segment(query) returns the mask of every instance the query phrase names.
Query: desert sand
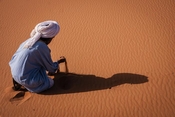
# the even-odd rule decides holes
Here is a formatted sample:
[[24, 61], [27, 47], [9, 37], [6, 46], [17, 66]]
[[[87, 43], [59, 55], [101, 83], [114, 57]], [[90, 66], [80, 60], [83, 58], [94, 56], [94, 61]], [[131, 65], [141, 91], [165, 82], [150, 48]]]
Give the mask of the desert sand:
[[[27, 0], [0, 0], [0, 33], [1, 37], [0, 50], [0, 96], [0, 117], [174, 117], [175, 115], [175, 0]], [[30, 33], [36, 24], [46, 20], [55, 20], [59, 23], [61, 28], [60, 32], [54, 39], [50, 45], [51, 53], [53, 60], [56, 61], [61, 56], [65, 56], [67, 60], [68, 73], [65, 72], [65, 64], [60, 64], [61, 73], [52, 76], [56, 84], [50, 89], [40, 94], [26, 92], [12, 91], [12, 82], [9, 64], [8, 63], [18, 47], [22, 42], [29, 38]]]

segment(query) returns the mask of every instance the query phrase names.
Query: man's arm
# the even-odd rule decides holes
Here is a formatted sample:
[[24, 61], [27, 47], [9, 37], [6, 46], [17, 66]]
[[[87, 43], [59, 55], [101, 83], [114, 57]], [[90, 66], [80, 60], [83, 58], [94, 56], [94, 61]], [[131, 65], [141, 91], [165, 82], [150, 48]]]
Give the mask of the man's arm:
[[[66, 62], [66, 58], [64, 56], [60, 57], [61, 58], [57, 61], [58, 63], [59, 64], [65, 62]], [[51, 76], [55, 75], [56, 74], [52, 72], [48, 72], [48, 75]], [[59, 70], [58, 68], [57, 73], [61, 71]]]

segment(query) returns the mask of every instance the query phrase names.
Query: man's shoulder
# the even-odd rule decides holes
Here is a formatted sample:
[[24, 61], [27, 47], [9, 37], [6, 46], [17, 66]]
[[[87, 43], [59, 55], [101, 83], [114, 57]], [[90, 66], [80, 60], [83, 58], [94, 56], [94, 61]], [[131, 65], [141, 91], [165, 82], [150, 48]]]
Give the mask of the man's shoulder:
[[37, 50], [50, 50], [48, 46], [43, 42], [42, 41], [38, 41], [34, 44], [34, 48]]
[[34, 46], [41, 48], [41, 47], [44, 48], [48, 48], [48, 47], [45, 43], [41, 41], [37, 41]]

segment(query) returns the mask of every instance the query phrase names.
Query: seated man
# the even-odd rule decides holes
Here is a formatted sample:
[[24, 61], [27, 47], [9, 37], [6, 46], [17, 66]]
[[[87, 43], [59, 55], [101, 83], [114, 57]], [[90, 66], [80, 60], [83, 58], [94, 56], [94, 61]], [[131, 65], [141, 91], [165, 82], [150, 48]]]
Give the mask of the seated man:
[[31, 92], [39, 93], [43, 91], [52, 87], [54, 83], [54, 81], [50, 78], [48, 76], [46, 72], [47, 71], [51, 74], [55, 73], [59, 68], [59, 64], [66, 61], [64, 57], [59, 60], [55, 62], [52, 61], [50, 53], [50, 49], [47, 46], [58, 33], [60, 29], [59, 25], [56, 21], [52, 21], [48, 20], [50, 21], [45, 21], [38, 24], [35, 27], [31, 33], [31, 37], [27, 40], [21, 44], [9, 63], [11, 70], [12, 76], [13, 78], [14, 90], [19, 90], [22, 86]]

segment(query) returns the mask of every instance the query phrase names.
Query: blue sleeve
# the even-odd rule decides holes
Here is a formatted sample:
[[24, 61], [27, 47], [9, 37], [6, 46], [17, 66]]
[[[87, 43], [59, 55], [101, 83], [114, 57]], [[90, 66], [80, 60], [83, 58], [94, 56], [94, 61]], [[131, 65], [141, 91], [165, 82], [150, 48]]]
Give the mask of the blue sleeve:
[[48, 45], [43, 46], [38, 47], [38, 49], [37, 49], [40, 56], [41, 61], [40, 59], [41, 66], [43, 66], [45, 70], [46, 70], [53, 73], [57, 70], [59, 66], [58, 67], [58, 62], [53, 62], [51, 58], [50, 51], [50, 50], [47, 46]]

